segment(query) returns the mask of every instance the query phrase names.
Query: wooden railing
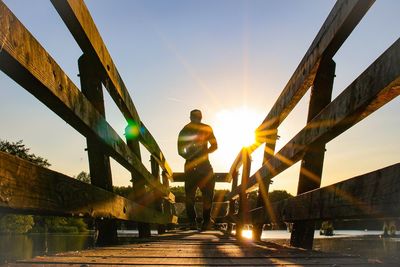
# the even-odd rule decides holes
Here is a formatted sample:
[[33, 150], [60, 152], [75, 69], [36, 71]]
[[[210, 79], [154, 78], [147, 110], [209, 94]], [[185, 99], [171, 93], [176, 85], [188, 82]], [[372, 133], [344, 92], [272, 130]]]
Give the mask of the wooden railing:
[[[99, 230], [99, 243], [108, 244], [116, 241], [115, 219], [139, 221], [139, 236], [148, 236], [150, 232], [149, 223], [165, 224], [177, 222], [171, 207], [175, 197], [169, 192], [169, 180], [185, 180], [183, 173], [173, 174], [160, 148], [142, 121], [86, 6], [82, 0], [50, 0], [84, 53], [78, 60], [81, 83], [81, 90], [72, 82], [55, 61], [6, 6], [0, 0], [0, 38], [2, 45], [0, 52], [0, 69], [13, 79], [79, 132], [86, 137], [91, 177], [91, 186], [61, 174], [0, 152], [0, 210], [19, 213], [71, 216], [87, 216], [97, 218]], [[399, 217], [400, 211], [396, 208], [400, 203], [399, 163], [394, 165], [323, 188], [319, 190], [326, 143], [333, 139], [399, 95], [400, 91], [400, 39], [390, 47], [335, 99], [330, 101], [336, 65], [332, 58], [374, 2], [373, 0], [339, 0], [334, 7], [302, 60], [272, 108], [257, 130], [257, 142], [250, 147], [242, 149], [232, 165], [228, 175], [216, 173], [216, 179], [223, 181], [232, 181], [232, 190], [228, 197], [230, 201], [229, 221], [237, 224], [237, 235], [240, 236], [242, 226], [247, 223], [253, 223], [256, 237], [261, 236], [261, 228], [264, 223], [283, 221], [294, 223], [291, 241], [292, 245], [308, 248], [312, 246], [315, 220]], [[311, 94], [307, 125], [279, 151], [274, 151], [280, 125], [311, 87]], [[268, 197], [269, 185], [273, 178], [300, 160], [302, 161], [297, 197], [272, 204]], [[131, 172], [135, 199], [129, 200], [112, 193], [112, 183], [109, 156], [113, 158]], [[105, 118], [102, 86], [105, 87], [127, 121], [126, 140], [122, 140]], [[261, 145], [265, 145], [263, 165], [251, 176], [251, 153]], [[142, 163], [139, 142], [151, 153], [151, 171], [147, 169]], [[259, 192], [257, 208], [250, 210], [246, 194], [258, 188]], [[238, 173], [242, 168], [241, 183], [238, 186]], [[131, 131], [139, 133], [138, 137], [131, 137]]]
[[[375, 218], [396, 217], [400, 215], [400, 211], [394, 208], [400, 205], [399, 163], [395, 165], [330, 186], [320, 189], [321, 177], [326, 143], [333, 139], [399, 95], [400, 91], [400, 43], [399, 39], [390, 47], [335, 99], [331, 102], [331, 96], [335, 71], [335, 63], [332, 58], [373, 3], [373, 0], [345, 1], [338, 0], [307, 52], [265, 119], [256, 131], [256, 144], [241, 150], [230, 169], [231, 176], [235, 177], [232, 184], [232, 191], [228, 197], [231, 203], [230, 221], [237, 224], [237, 236], [240, 237], [243, 224], [250, 223], [254, 225], [253, 232], [257, 239], [261, 237], [262, 224], [279, 221], [294, 222], [291, 240], [291, 245], [307, 248], [312, 247], [315, 224], [314, 220], [360, 218]], [[307, 124], [302, 130], [279, 151], [275, 151], [278, 129], [280, 125], [310, 88], [311, 92]], [[300, 160], [302, 160], [299, 181], [298, 196], [279, 203], [270, 203], [268, 196], [270, 181], [276, 176]], [[261, 145], [265, 145], [263, 164], [251, 177], [251, 153]], [[249, 210], [247, 194], [258, 187], [259, 191], [257, 209]], [[241, 185], [238, 185], [237, 175], [242, 167]], [[239, 205], [234, 204], [239, 200]], [[235, 206], [240, 208], [235, 211]]]
[[[172, 212], [171, 204], [174, 203], [174, 196], [169, 190], [169, 181], [174, 176], [161, 150], [149, 131], [142, 122], [125, 85], [99, 33], [87, 8], [82, 0], [56, 0], [51, 1], [79, 45], [83, 53], [78, 62], [81, 82], [81, 90], [74, 84], [54, 60], [1, 0], [0, 3], [0, 39], [2, 43], [0, 54], [0, 69], [23, 87], [79, 132], [86, 137], [92, 186], [85, 184], [59, 173], [33, 165], [18, 158], [0, 152], [0, 209], [20, 213], [45, 214], [54, 214], [66, 216], [88, 216], [98, 218], [99, 236], [98, 243], [111, 243], [116, 241], [115, 219], [139, 221], [139, 236], [146, 236], [150, 234], [149, 223], [165, 224], [175, 223], [177, 218]], [[109, 158], [110, 156], [132, 173], [133, 188], [135, 193], [135, 199], [129, 200], [112, 193], [112, 182]], [[126, 142], [120, 138], [116, 131], [106, 122], [102, 86], [103, 84], [127, 121]], [[147, 170], [141, 160], [139, 142], [151, 153], [151, 171]], [[137, 137], [130, 135], [132, 131], [139, 133]]]

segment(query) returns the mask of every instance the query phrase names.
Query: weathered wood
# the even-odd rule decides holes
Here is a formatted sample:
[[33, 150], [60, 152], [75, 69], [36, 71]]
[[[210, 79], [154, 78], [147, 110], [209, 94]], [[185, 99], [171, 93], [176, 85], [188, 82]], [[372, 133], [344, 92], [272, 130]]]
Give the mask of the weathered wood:
[[[160, 180], [160, 167], [158, 163], [152, 155], [150, 156], [151, 170], [152, 175], [153, 173], [154, 179]], [[160, 212], [163, 212], [162, 202], [162, 198], [158, 197], [153, 191], [153, 201], [154, 209], [155, 209]], [[166, 225], [159, 225], [157, 226], [158, 234], [164, 234], [166, 229], [165, 226]]]
[[[242, 190], [240, 191], [239, 202], [239, 209], [238, 213], [239, 219], [236, 224], [236, 238], [241, 239], [242, 239], [242, 235], [244, 224], [247, 220], [247, 218], [249, 210], [249, 202], [247, 196], [245, 187], [242, 187]], [[241, 184], [247, 184], [251, 169], [251, 157], [248, 150], [245, 147], [242, 151], [243, 167], [241, 179]]]
[[[101, 82], [99, 76], [98, 68], [96, 66], [95, 62], [91, 61], [87, 55], [83, 55], [79, 58], [78, 62], [82, 92], [102, 116], [105, 118], [105, 109], [104, 100]], [[96, 139], [87, 138], [87, 146], [89, 165], [91, 184], [104, 189], [113, 193], [113, 188], [110, 163], [109, 157], [107, 156], [102, 147]], [[116, 221], [107, 219], [97, 219], [96, 222], [98, 233], [98, 237], [96, 241], [97, 245], [106, 245], [115, 244], [118, 242]]]
[[[270, 210], [271, 205], [269, 197], [269, 188], [271, 183], [271, 179], [262, 179], [262, 177], [258, 176], [258, 183], [259, 187], [257, 199], [256, 207], [262, 207], [267, 210]], [[278, 130], [275, 125], [271, 125], [272, 129], [271, 129], [269, 134], [264, 141], [265, 145], [263, 159], [263, 164], [268, 163], [270, 159], [274, 156], [276, 144], [278, 136]], [[256, 240], [260, 240], [261, 238], [263, 227], [263, 223], [258, 224], [253, 224], [253, 238]]]
[[[321, 61], [311, 92], [307, 122], [309, 122], [322, 110], [330, 103], [332, 95], [333, 84], [335, 75], [335, 62], [330, 58], [325, 58]], [[320, 187], [325, 151], [325, 143], [318, 143], [308, 148], [306, 153], [303, 158], [301, 163], [297, 194], [297, 195], [316, 189]], [[312, 249], [314, 237], [315, 225], [315, 221], [303, 221], [301, 222], [295, 222], [292, 228], [290, 245], [296, 247], [300, 247], [308, 249]]]
[[140, 134], [140, 141], [149, 151], [155, 158], [160, 165], [162, 169], [168, 173], [169, 177], [172, 177], [172, 172], [161, 150], [153, 137], [140, 119], [137, 111], [126, 87], [107, 49], [85, 3], [81, 0], [51, 0], [52, 3], [79, 45], [83, 52], [98, 60], [102, 70], [103, 82], [117, 106], [123, 114], [127, 121], [134, 121], [139, 124], [141, 129]]
[[[214, 173], [214, 178], [216, 182], [220, 182], [229, 183], [232, 181], [232, 175], [228, 174], [230, 173], [225, 173], [217, 172], [219, 173]], [[185, 173], [181, 172], [174, 172], [173, 177], [173, 181], [176, 182], [185, 182], [186, 180]]]
[[[163, 200], [162, 203], [162, 207], [163, 213], [170, 215], [176, 215], [176, 212], [175, 207], [172, 202]], [[169, 188], [170, 186], [170, 181], [167, 172], [163, 171], [161, 173], [161, 177], [162, 183], [165, 187]]]
[[188, 266], [303, 266], [367, 266], [374, 263], [365, 258], [334, 253], [328, 253], [291, 248], [270, 242], [236, 242], [231, 238], [217, 231], [208, 231], [204, 233], [200, 233], [193, 231], [185, 231], [160, 236], [142, 240], [133, 244], [113, 247], [91, 249], [87, 251], [66, 252], [55, 255], [37, 257], [33, 259], [20, 261], [8, 265], [12, 267], [17, 266], [43, 266], [44, 264], [54, 266], [81, 266], [85, 265], [96, 266]]
[[[133, 191], [133, 200], [138, 203], [144, 206], [149, 206], [152, 199], [149, 195], [151, 195], [147, 192], [146, 183], [146, 179], [139, 173], [134, 170], [131, 174], [132, 179], [131, 179]], [[128, 125], [125, 129], [125, 135], [128, 147], [132, 150], [137, 157], [141, 160], [141, 156], [140, 147], [138, 139], [134, 138], [130, 133], [130, 128], [133, 125]], [[151, 232], [150, 225], [147, 223], [138, 222], [138, 227], [139, 237], [143, 238], [151, 236]], [[152, 176], [152, 181], [155, 178]]]
[[[280, 173], [301, 159], [309, 146], [318, 143], [326, 143], [342, 133], [396, 97], [400, 94], [400, 39], [399, 39], [389, 48], [374, 62], [352, 83], [334, 100], [325, 108], [303, 129], [290, 141], [269, 161], [260, 168], [249, 180], [247, 187], [249, 191], [254, 189], [257, 185], [259, 177], [265, 179], [269, 179]], [[228, 198], [232, 198], [237, 197], [241, 189], [241, 185], [228, 195]]]
[[373, 218], [388, 218], [400, 216], [400, 179], [400, 162], [393, 165], [362, 175], [328, 186], [282, 201], [272, 204], [272, 212], [266, 212], [265, 209], [258, 209], [251, 211], [251, 217], [253, 222], [292, 222], [306, 220], [362, 219]]
[[0, 152], [0, 210], [11, 212], [46, 215], [75, 216], [81, 216], [99, 218], [112, 218], [124, 220], [131, 220], [144, 222], [165, 223], [169, 223], [176, 222], [176, 217], [163, 214], [159, 212], [137, 204], [127, 199], [92, 185], [84, 183], [57, 172], [38, 166], [14, 156]]
[[376, 0], [356, 0], [346, 1], [337, 1], [306, 53], [282, 92], [259, 128], [257, 132], [262, 132], [268, 130], [272, 124], [280, 124], [287, 116], [300, 100], [310, 87], [312, 85], [322, 57], [332, 58], [375, 1]]
[[[375, 1], [376, 0], [355, 0], [347, 1], [339, 0], [336, 3], [301, 61], [268, 114], [256, 131], [257, 137], [257, 142], [252, 146], [252, 150], [255, 150], [268, 139], [293, 109], [304, 95], [313, 83], [320, 61], [324, 55], [332, 58]], [[234, 169], [239, 169], [242, 163], [241, 158], [241, 152], [239, 152], [231, 168], [231, 174]]]
[[0, 55], [0, 69], [13, 79], [42, 102], [83, 135], [95, 139], [104, 146], [105, 151], [127, 169], [136, 171], [142, 174], [149, 183], [152, 186], [168, 198], [173, 198], [170, 192], [159, 183], [154, 182], [151, 174], [106, 121], [103, 117], [83, 95], [52, 58], [5, 5], [2, 1], [0, 4], [0, 39], [4, 41]]

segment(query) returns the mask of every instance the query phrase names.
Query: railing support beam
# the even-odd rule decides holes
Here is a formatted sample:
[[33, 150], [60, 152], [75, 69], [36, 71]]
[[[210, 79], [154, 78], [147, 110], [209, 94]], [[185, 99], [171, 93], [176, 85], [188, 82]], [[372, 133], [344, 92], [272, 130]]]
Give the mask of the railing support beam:
[[[322, 110], [331, 102], [332, 91], [335, 74], [335, 62], [330, 58], [324, 58], [321, 63], [317, 72], [313, 87], [312, 86], [307, 122], [309, 122]], [[318, 143], [309, 147], [302, 160], [297, 193], [298, 195], [320, 187], [325, 150], [325, 143]], [[296, 247], [300, 247], [308, 249], [312, 249], [315, 226], [315, 221], [303, 221], [301, 222], [295, 222], [293, 225], [290, 244]], [[313, 126], [317, 127], [318, 125], [310, 125], [311, 129]]]
[[242, 186], [242, 190], [239, 197], [239, 220], [236, 225], [236, 238], [238, 239], [242, 239], [242, 234], [243, 228], [245, 223], [249, 221], [247, 217], [249, 213], [249, 205], [247, 196], [246, 191], [248, 179], [250, 177], [251, 165], [251, 157], [248, 149], [243, 147], [242, 152], [243, 167], [241, 184]]
[[[134, 194], [134, 201], [144, 206], [148, 206], [149, 199], [146, 190], [146, 181], [140, 173], [136, 172], [132, 172], [132, 186]], [[127, 142], [128, 146], [137, 157], [141, 160], [141, 156], [139, 143], [138, 139], [139, 137], [138, 133], [140, 130], [140, 126], [135, 123], [128, 125], [125, 129], [125, 135]], [[138, 222], [137, 225], [139, 234], [139, 238], [146, 238], [151, 236], [150, 224], [146, 223]]]
[[[262, 140], [265, 144], [263, 160], [263, 165], [267, 163], [274, 156], [277, 138], [278, 138], [277, 123], [275, 123], [269, 127], [269, 132], [266, 136], [266, 140]], [[257, 208], [264, 207], [267, 212], [271, 212], [271, 204], [269, 198], [269, 187], [271, 183], [271, 180], [260, 177], [259, 182], [258, 180], [259, 185], [259, 189], [257, 199]], [[261, 240], [261, 237], [264, 223], [253, 224], [253, 239], [257, 240]], [[273, 171], [270, 167], [270, 171], [273, 172]], [[274, 216], [271, 213], [270, 216]]]
[[[151, 168], [151, 172], [153, 175], [155, 180], [159, 181], [160, 179], [160, 167], [155, 157], [151, 155], [150, 158]], [[156, 191], [151, 192], [153, 193], [154, 209], [158, 211], [163, 212], [162, 203], [162, 197], [159, 196]], [[165, 232], [165, 225], [158, 224], [158, 234], [164, 234]]]
[[[105, 117], [105, 110], [100, 71], [96, 67], [96, 63], [89, 56], [84, 54], [78, 59], [81, 86], [82, 92], [103, 117]], [[91, 184], [104, 189], [113, 193], [112, 177], [109, 156], [107, 156], [103, 148], [98, 141], [92, 138], [87, 138], [87, 149], [89, 161], [89, 165], [91, 180]], [[96, 224], [98, 231], [98, 236], [96, 241], [97, 245], [105, 245], [116, 244], [118, 240], [117, 233], [116, 221], [111, 219], [103, 218], [105, 219], [96, 219]]]

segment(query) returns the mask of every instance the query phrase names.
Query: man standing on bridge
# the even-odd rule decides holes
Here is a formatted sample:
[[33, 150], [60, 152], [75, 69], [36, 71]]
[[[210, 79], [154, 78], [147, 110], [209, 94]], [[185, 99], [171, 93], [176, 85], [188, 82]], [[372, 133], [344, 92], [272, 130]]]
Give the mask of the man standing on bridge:
[[213, 152], [218, 148], [216, 139], [212, 129], [209, 125], [201, 123], [202, 115], [200, 110], [195, 109], [190, 112], [190, 118], [191, 122], [184, 126], [184, 127], [180, 132], [178, 138], [178, 153], [186, 160], [184, 168], [185, 174], [186, 211], [190, 224], [190, 229], [197, 229], [196, 225], [195, 198], [195, 194], [198, 187], [202, 191], [203, 206], [203, 222], [201, 230], [206, 230], [211, 228], [211, 210], [214, 192], [215, 182], [213, 170], [208, 157], [208, 154]]

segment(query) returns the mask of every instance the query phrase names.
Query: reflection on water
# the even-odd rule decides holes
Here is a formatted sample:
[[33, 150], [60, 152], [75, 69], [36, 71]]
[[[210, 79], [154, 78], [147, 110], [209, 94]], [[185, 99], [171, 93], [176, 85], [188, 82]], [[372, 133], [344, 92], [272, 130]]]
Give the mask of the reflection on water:
[[94, 246], [94, 236], [91, 234], [48, 234], [36, 233], [34, 234], [18, 234], [0, 235], [0, 264], [21, 259], [28, 259], [40, 255], [52, 254], [65, 251], [73, 251], [80, 250]]
[[354, 237], [331, 239], [316, 239], [314, 245], [314, 249], [317, 250], [331, 252], [338, 252], [351, 255], [357, 255], [371, 259], [376, 259], [380, 260], [400, 263], [400, 238], [381, 238], [378, 236], [357, 236], [359, 237]]
[[[396, 237], [381, 238], [382, 231], [366, 231], [344, 230], [336, 230], [334, 236], [323, 236], [319, 235], [319, 231], [315, 231], [313, 249], [326, 252], [335, 252], [343, 254], [356, 255], [373, 260], [379, 260], [385, 262], [400, 263], [400, 232], [396, 231]], [[263, 231], [262, 238], [264, 240], [272, 241], [281, 244], [286, 245], [290, 245], [290, 233], [286, 231]]]

